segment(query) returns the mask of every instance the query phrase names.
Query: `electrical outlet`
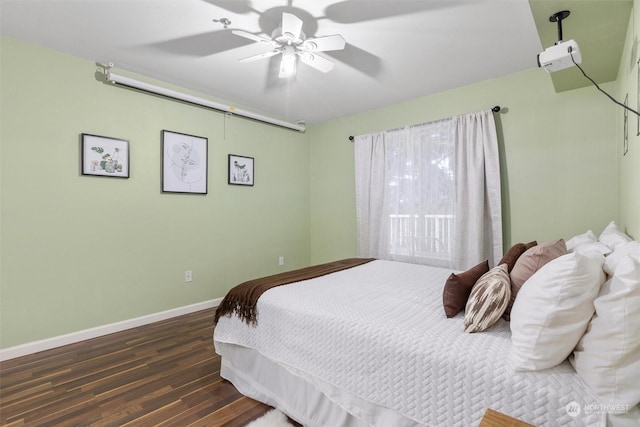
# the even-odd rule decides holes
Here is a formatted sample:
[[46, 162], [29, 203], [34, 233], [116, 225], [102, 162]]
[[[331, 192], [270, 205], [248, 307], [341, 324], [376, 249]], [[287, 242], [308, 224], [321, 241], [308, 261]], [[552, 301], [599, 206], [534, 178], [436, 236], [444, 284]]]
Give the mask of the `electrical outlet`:
[[284, 264], [284, 258], [285, 257], [281, 256], [279, 257], [279, 261], [278, 261], [280, 266], [283, 266]]
[[190, 271], [185, 271], [185, 275], [184, 276], [185, 282], [192, 282], [192, 271], [188, 270]]

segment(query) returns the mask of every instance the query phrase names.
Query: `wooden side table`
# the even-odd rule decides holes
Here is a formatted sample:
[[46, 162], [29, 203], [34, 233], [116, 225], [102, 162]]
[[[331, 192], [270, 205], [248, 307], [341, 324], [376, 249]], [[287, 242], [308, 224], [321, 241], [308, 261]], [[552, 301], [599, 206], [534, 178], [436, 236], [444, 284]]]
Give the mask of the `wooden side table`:
[[535, 426], [512, 417], [506, 415], [488, 408], [485, 412], [481, 421], [478, 427], [535, 427]]

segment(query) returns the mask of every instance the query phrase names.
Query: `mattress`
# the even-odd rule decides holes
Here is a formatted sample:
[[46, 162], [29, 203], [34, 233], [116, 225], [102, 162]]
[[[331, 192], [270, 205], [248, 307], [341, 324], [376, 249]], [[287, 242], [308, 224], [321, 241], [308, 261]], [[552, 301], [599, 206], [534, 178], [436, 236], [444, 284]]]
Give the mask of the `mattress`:
[[[394, 426], [467, 426], [478, 425], [486, 409], [490, 408], [538, 426], [606, 426], [606, 414], [585, 410], [577, 414], [566, 409], [576, 403], [582, 408], [597, 407], [597, 399], [567, 361], [553, 368], [538, 372], [515, 372], [509, 363], [511, 341], [508, 322], [501, 320], [486, 331], [472, 334], [464, 333], [462, 314], [450, 319], [445, 317], [442, 307], [442, 287], [451, 270], [390, 261], [377, 260], [364, 265], [321, 277], [271, 289], [258, 300], [258, 326], [250, 326], [235, 317], [222, 317], [215, 328], [214, 343], [230, 373], [233, 369], [233, 347], [249, 349], [321, 393], [332, 403], [366, 425], [388, 427], [392, 418]], [[301, 400], [298, 392], [291, 399]], [[321, 420], [309, 425], [323, 425]], [[286, 403], [288, 397], [276, 399]]]

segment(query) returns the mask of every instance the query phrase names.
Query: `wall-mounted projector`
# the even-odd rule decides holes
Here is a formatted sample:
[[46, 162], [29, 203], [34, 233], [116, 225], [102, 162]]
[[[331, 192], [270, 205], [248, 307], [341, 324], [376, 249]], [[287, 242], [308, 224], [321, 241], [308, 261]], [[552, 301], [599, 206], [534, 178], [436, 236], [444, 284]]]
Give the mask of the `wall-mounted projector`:
[[568, 68], [574, 66], [574, 62], [581, 65], [581, 54], [577, 42], [574, 40], [570, 40], [565, 42], [560, 42], [548, 48], [537, 56], [538, 66], [544, 68], [550, 73]]

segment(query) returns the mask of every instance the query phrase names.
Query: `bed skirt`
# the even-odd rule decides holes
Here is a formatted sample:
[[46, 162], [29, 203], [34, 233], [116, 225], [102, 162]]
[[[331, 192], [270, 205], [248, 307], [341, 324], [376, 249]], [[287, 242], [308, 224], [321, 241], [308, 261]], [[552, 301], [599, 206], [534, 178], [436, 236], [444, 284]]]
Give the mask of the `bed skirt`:
[[[348, 412], [315, 387], [312, 382], [273, 362], [255, 350], [234, 344], [215, 342], [216, 350], [222, 357], [221, 376], [230, 382], [244, 395], [279, 409], [291, 418], [307, 427], [325, 427], [329, 425], [345, 427], [365, 427], [369, 425]], [[355, 407], [375, 413], [377, 420], [384, 420], [385, 425], [402, 426], [424, 426], [383, 407], [359, 399]], [[335, 387], [333, 392], [340, 395], [348, 395]], [[351, 395], [349, 399], [358, 399]]]

